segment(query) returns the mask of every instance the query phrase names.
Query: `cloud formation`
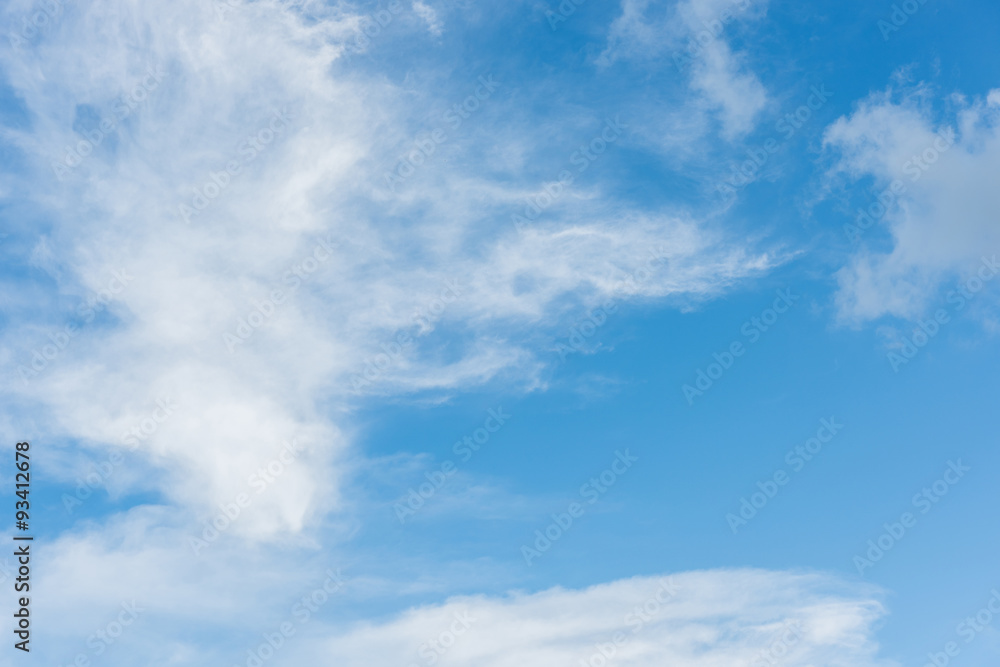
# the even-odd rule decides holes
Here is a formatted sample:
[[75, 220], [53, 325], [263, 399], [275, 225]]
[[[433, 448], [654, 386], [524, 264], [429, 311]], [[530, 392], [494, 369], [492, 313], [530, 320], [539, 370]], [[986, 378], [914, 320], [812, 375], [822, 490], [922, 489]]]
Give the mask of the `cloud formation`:
[[746, 66], [747, 54], [734, 51], [727, 40], [727, 34], [742, 23], [760, 18], [766, 8], [766, 2], [752, 2], [748, 0], [683, 0], [668, 10], [650, 0], [622, 0], [622, 14], [612, 24], [604, 57], [612, 61], [616, 59], [661, 60], [676, 68], [681, 75], [688, 77], [691, 90], [697, 93], [701, 107], [716, 112], [723, 137], [733, 141], [749, 132], [755, 127], [755, 121], [768, 103], [767, 92], [756, 75]]
[[[547, 332], [611, 294], [628, 298], [708, 298], [774, 264], [774, 257], [729, 243], [723, 234], [679, 212], [632, 211], [567, 192], [539, 223], [519, 231], [505, 221], [524, 206], [525, 191], [485, 166], [474, 169], [450, 158], [489, 150], [496, 138], [482, 133], [455, 134], [396, 194], [384, 188], [384, 172], [434, 130], [405, 101], [414, 91], [383, 76], [338, 67], [362, 43], [369, 50], [420, 23], [390, 19], [368, 42], [357, 38], [372, 19], [343, 6], [316, 2], [144, 3], [122, 0], [108, 5], [68, 6], [28, 48], [4, 51], [4, 68], [29, 122], [3, 131], [27, 168], [14, 176], [20, 204], [47, 221], [39, 238], [27, 224], [17, 231], [40, 290], [53, 307], [40, 314], [21, 304], [3, 338], [9, 396], [45, 415], [29, 433], [96, 450], [131, 447], [135, 429], [167, 398], [179, 406], [132, 453], [155, 473], [116, 481], [126, 490], [153, 492], [203, 522], [253, 485], [249, 480], [294, 440], [299, 456], [233, 531], [248, 538], [264, 540], [299, 531], [339, 505], [339, 480], [349, 456], [343, 421], [364, 396], [462, 389], [500, 379], [514, 387], [536, 387]], [[502, 114], [506, 101], [499, 92], [482, 101], [481, 77], [454, 86], [469, 108], [492, 105]], [[666, 259], [649, 279], [629, 286], [623, 282], [647, 261], [651, 247]], [[425, 105], [448, 109], [457, 95], [449, 89]], [[68, 461], [52, 464], [70, 480], [83, 473]], [[410, 11], [428, 20], [426, 5], [403, 6], [389, 18]], [[531, 128], [516, 141], [536, 141], [540, 128]], [[29, 10], [23, 3], [7, 7], [10, 15]]]
[[723, 570], [629, 579], [580, 590], [554, 589], [533, 594], [515, 594], [502, 598], [455, 598], [442, 605], [412, 610], [389, 622], [360, 627], [325, 642], [320, 652], [346, 665], [381, 664], [477, 664], [486, 667], [617, 664], [638, 667], [668, 664], [680, 667], [757, 667], [774, 664], [802, 667], [813, 665], [868, 667], [892, 664], [873, 658], [877, 646], [871, 637], [873, 626], [884, 612], [872, 590], [853, 587], [820, 575], [738, 570]]
[[[888, 315], [909, 318], [921, 316], [946, 280], [975, 277], [984, 257], [991, 258], [1000, 250], [1000, 232], [995, 213], [1000, 203], [1000, 194], [990, 184], [1000, 162], [1000, 92], [992, 91], [983, 99], [969, 99], [956, 93], [947, 100], [951, 112], [944, 118], [934, 112], [934, 93], [925, 87], [901, 91], [889, 89], [861, 101], [851, 115], [840, 118], [826, 130], [824, 144], [838, 156], [833, 171], [855, 181], [872, 179], [871, 195], [853, 210], [845, 231], [859, 244], [848, 265], [838, 273], [839, 290], [837, 301], [842, 319], [856, 323]], [[892, 239], [890, 248], [879, 248], [875, 240], [887, 234]]]

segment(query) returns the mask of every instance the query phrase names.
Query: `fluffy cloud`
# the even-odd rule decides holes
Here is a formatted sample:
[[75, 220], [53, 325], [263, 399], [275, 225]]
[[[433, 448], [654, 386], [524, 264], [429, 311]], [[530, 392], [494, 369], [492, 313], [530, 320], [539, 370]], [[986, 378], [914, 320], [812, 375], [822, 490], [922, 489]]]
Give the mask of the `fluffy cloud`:
[[[991, 182], [1000, 162], [1000, 93], [993, 91], [983, 100], [953, 95], [948, 101], [953, 112], [946, 120], [933, 113], [932, 93], [923, 88], [904, 93], [889, 91], [877, 93], [864, 100], [850, 116], [840, 118], [826, 130], [825, 145], [839, 154], [834, 170], [853, 180], [872, 179], [874, 184], [867, 202], [863, 198], [846, 228], [849, 235], [860, 242], [848, 265], [838, 273], [840, 314], [845, 320], [857, 322], [888, 315], [910, 318], [921, 315], [946, 279], [972, 276], [981, 268], [983, 256], [990, 260], [1000, 247], [1000, 231], [995, 212], [1000, 204], [1000, 194]], [[885, 250], [873, 243], [888, 231], [892, 246]]]

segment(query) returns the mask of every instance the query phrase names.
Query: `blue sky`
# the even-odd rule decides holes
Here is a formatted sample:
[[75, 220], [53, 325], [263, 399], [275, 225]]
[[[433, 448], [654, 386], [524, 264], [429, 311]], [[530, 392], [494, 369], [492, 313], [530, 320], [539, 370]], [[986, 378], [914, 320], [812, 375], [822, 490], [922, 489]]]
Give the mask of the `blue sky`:
[[[266, 0], [83, 3], [10, 1], [0, 9], [6, 38], [0, 45], [0, 354], [4, 442], [32, 441], [34, 547], [32, 654], [4, 649], [0, 664], [280, 665], [333, 660], [346, 665], [872, 666], [993, 665], [1000, 653], [994, 516], [998, 306], [1000, 82], [990, 59], [1000, 14], [992, 4], [786, 2], [727, 0], [477, 3], [466, 0], [348, 3]], [[13, 467], [6, 467], [3, 492], [13, 502]]]

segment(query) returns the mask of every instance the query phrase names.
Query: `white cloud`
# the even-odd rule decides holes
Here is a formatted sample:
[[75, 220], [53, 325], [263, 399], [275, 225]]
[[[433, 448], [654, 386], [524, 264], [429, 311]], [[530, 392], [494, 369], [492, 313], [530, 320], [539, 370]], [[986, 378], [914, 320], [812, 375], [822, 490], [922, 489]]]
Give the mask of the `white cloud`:
[[[838, 303], [842, 319], [857, 322], [888, 315], [911, 318], [922, 314], [945, 280], [973, 275], [980, 268], [983, 255], [990, 259], [1000, 248], [1000, 230], [995, 213], [1000, 205], [1000, 193], [992, 184], [1000, 162], [1000, 108], [995, 90], [986, 99], [970, 101], [956, 95], [949, 101], [955, 112], [950, 121], [935, 120], [927, 89], [919, 89], [908, 94], [876, 93], [861, 103], [850, 116], [840, 118], [825, 131], [825, 146], [838, 150], [839, 158], [834, 170], [856, 180], [871, 178], [875, 181], [869, 197], [850, 217], [851, 232], [861, 220], [862, 244], [839, 275]], [[889, 232], [893, 243], [888, 251], [873, 250], [869, 240]], [[882, 192], [885, 209], [877, 200]]]
[[440, 36], [443, 32], [443, 27], [434, 8], [419, 0], [416, 0], [413, 4], [413, 11], [427, 24], [427, 28], [430, 33], [435, 36]]
[[[286, 621], [296, 631], [266, 664], [289, 665], [326, 660], [347, 666], [428, 664], [431, 653], [441, 665], [476, 664], [491, 667], [579, 664], [616, 642], [614, 664], [636, 667], [670, 664], [679, 667], [763, 667], [773, 660], [788, 667], [897, 667], [895, 662], [879, 659], [874, 633], [885, 616], [880, 590], [868, 584], [847, 582], [826, 574], [753, 570], [712, 570], [625, 579], [577, 590], [557, 588], [531, 593], [461, 596], [415, 607], [370, 621], [358, 621], [357, 608], [418, 593], [422, 599], [441, 599], [441, 593], [399, 572], [388, 578], [355, 575], [348, 555], [333, 546], [320, 552], [300, 546], [293, 553], [244, 549], [238, 542], [219, 540], [205, 558], [191, 558], [168, 511], [142, 507], [98, 529], [62, 535], [38, 559], [39, 587], [35, 603], [53, 630], [40, 650], [54, 660], [72, 659], [76, 651], [89, 652], [82, 639], [110, 620], [122, 601], [134, 600], [143, 610], [143, 621], [128, 629], [113, 651], [102, 659], [108, 665], [135, 664], [136, 660], [182, 661], [181, 655], [199, 655], [184, 664], [246, 664], [249, 651], [255, 651]], [[330, 571], [339, 573], [344, 585], [323, 598], [307, 623], [294, 613], [298, 604], [321, 586]], [[481, 562], [470, 572], [448, 567], [449, 586], [467, 578], [467, 585], [482, 584], [483, 575], [510, 577], [487, 562]], [[206, 644], [198, 638], [207, 632], [222, 641]], [[433, 577], [437, 567], [420, 574]]]
[[[789, 667], [814, 665], [864, 667], [891, 664], [878, 660], [871, 630], [884, 611], [871, 590], [847, 585], [824, 576], [745, 570], [692, 572], [666, 577], [643, 577], [618, 581], [581, 590], [554, 589], [533, 594], [519, 593], [500, 598], [476, 597], [453, 598], [444, 604], [413, 609], [391, 621], [356, 627], [299, 654], [304, 657], [324, 655], [343, 665], [392, 664], [423, 664], [434, 654], [441, 665], [477, 664], [486, 667], [530, 667], [555, 664], [584, 665], [596, 655], [614, 652], [613, 664], [636, 667], [670, 664], [679, 667], [756, 667], [777, 661]], [[593, 664], [606, 664], [596, 657]]]
[[746, 54], [733, 52], [726, 38], [726, 32], [742, 22], [760, 18], [767, 2], [754, 3], [749, 0], [681, 0], [671, 12], [651, 0], [622, 0], [622, 15], [614, 21], [609, 31], [608, 46], [602, 57], [610, 61], [621, 58], [646, 60], [657, 59], [689, 76], [691, 89], [699, 94], [701, 107], [717, 112], [724, 139], [733, 140], [750, 132], [754, 127], [756, 119], [769, 100], [766, 91], [756, 75], [745, 64]]
[[[33, 169], [13, 190], [52, 220], [42, 263], [75, 311], [75, 304], [105, 290], [117, 271], [128, 277], [95, 319], [24, 384], [19, 379], [6, 390], [37, 407], [40, 427], [12, 423], [17, 432], [99, 448], [121, 448], [125, 431], [147, 418], [158, 397], [171, 396], [181, 407], [135, 454], [161, 473], [131, 480], [204, 518], [248, 488], [248, 478], [294, 437], [304, 452], [236, 531], [263, 540], [299, 530], [338, 505], [338, 481], [347, 444], [340, 426], [359, 393], [352, 380], [403, 331], [416, 343], [362, 393], [454, 390], [501, 378], [515, 386], [534, 386], [539, 367], [537, 337], [580, 308], [603, 298], [642, 262], [650, 247], [663, 246], [670, 261], [652, 279], [620, 296], [705, 298], [774, 264], [770, 257], [737, 249], [688, 219], [627, 213], [602, 217], [590, 205], [566, 206], [552, 223], [519, 235], [508, 225], [484, 233], [478, 227], [484, 209], [505, 217], [522, 206], [520, 190], [446, 161], [423, 168], [432, 184], [391, 198], [382, 187], [384, 168], [398, 159], [396, 145], [413, 123], [404, 91], [376, 76], [336, 75], [333, 67], [355, 36], [358, 17], [337, 6], [266, 1], [232, 5], [220, 18], [214, 7], [195, 2], [120, 2], [68, 9], [31, 50], [3, 55], [10, 82], [34, 118], [30, 128], [5, 130], [5, 139], [25, 152]], [[16, 377], [72, 315], [20, 311], [3, 339], [9, 371]], [[415, 325], [414, 310], [428, 311], [451, 279], [462, 281], [462, 294], [431, 324]], [[51, 164], [65, 158], [67, 147], [90, 153], [58, 181]], [[476, 151], [496, 138], [473, 133], [448, 148]], [[102, 118], [116, 119], [116, 129], [85, 151]], [[124, 97], [131, 108], [124, 119], [115, 114]], [[283, 303], [267, 303], [280, 288]], [[239, 174], [224, 173], [235, 160]]]
[[[185, 664], [227, 654], [230, 643], [185, 639], [209, 626], [243, 638], [247, 627], [269, 628], [286, 591], [307, 587], [315, 564], [350, 560], [341, 547], [358, 529], [342, 486], [358, 462], [350, 444], [351, 410], [370, 395], [451, 392], [493, 381], [512, 388], [535, 387], [553, 338], [584, 309], [609, 297], [701, 300], [772, 267], [778, 259], [729, 242], [725, 235], [679, 213], [630, 212], [595, 189], [585, 198], [571, 190], [540, 222], [520, 232], [509, 224], [510, 213], [523, 209], [525, 190], [472, 160], [429, 164], [397, 197], [385, 193], [382, 176], [421, 119], [404, 87], [336, 69], [360, 19], [342, 7], [269, 1], [233, 4], [220, 18], [214, 6], [192, 1], [157, 3], [123, 0], [69, 9], [29, 51], [3, 51], [3, 67], [33, 120], [29, 126], [4, 129], [4, 141], [21, 150], [29, 167], [7, 193], [48, 221], [32, 260], [51, 285], [35, 288], [46, 307], [25, 296], [5, 305], [13, 323], [0, 337], [0, 357], [6, 364], [5, 404], [21, 408], [0, 424], [5, 437], [49, 442], [44, 473], [72, 485], [92, 470], [82, 451], [101, 461], [118, 452], [127, 458], [104, 482], [113, 496], [143, 491], [159, 501], [76, 525], [55, 538], [39, 567], [46, 580], [37, 608], [65, 621], [51, 645], [52, 661], [70, 658], [100, 621], [89, 610], [112, 613], [123, 600], [136, 599], [149, 614], [111, 658], [125, 664], [136, 655]], [[414, 342], [361, 390], [352, 381], [403, 333]], [[489, 132], [455, 136], [447, 148], [479, 156], [498, 142]], [[58, 180], [51, 164], [82, 145], [89, 153]], [[319, 633], [300, 646], [321, 653], [340, 629], [313, 624]], [[394, 597], [405, 582], [360, 582], [359, 600], [374, 587]], [[651, 248], [664, 258], [644, 280], [626, 282], [649, 258]], [[234, 522], [219, 518], [243, 493], [253, 500]], [[268, 468], [292, 439], [300, 449], [275, 472]], [[537, 144], [545, 128], [528, 128], [510, 143]], [[106, 117], [117, 125], [94, 145], [85, 143]], [[447, 92], [426, 95], [446, 109], [455, 97]], [[461, 295], [444, 303], [442, 293], [457, 279]], [[171, 414], [157, 413], [159, 400], [170, 400]], [[13, 235], [34, 238], [28, 222]], [[124, 100], [130, 111], [119, 118], [114, 109]], [[228, 525], [210, 539], [212, 521]], [[361, 630], [343, 645], [366, 641]], [[413, 627], [433, 626], [434, 613]], [[69, 321], [80, 329], [61, 338]], [[483, 226], [487, 214], [503, 224]], [[224, 174], [234, 160], [239, 173]]]
[[[565, 198], [543, 222], [519, 234], [506, 223], [510, 212], [522, 208], [523, 190], [478, 163], [499, 140], [485, 132], [448, 145], [476, 159], [426, 166], [426, 189], [392, 198], [381, 188], [384, 166], [398, 159], [397, 147], [419, 122], [410, 91], [381, 75], [337, 70], [361, 19], [343, 5], [269, 0], [224, 5], [194, 1], [118, 0], [70, 7], [25, 51], [3, 50], [1, 66], [32, 120], [25, 128], [4, 128], [4, 141], [21, 150], [30, 168], [3, 195], [33, 209], [47, 227], [33, 259], [47, 274], [44, 309], [25, 298], [7, 305], [12, 325], [2, 333], [0, 356], [6, 363], [5, 404], [24, 408], [0, 425], [5, 436], [52, 442], [41, 469], [69, 481], [87, 472], [80, 448], [102, 457], [127, 448], [127, 434], [155, 414], [158, 398], [169, 397], [177, 407], [127, 455], [139, 459], [108, 482], [117, 492], [143, 490], [163, 500], [65, 530], [41, 555], [39, 608], [55, 622], [52, 661], [73, 657], [74, 646], [123, 600], [137, 599], [151, 619], [108, 657], [108, 664], [200, 664], [223, 653], [205, 628], [222, 629], [228, 649], [249, 626], [270, 630], [291, 590], [306, 593], [319, 560], [337, 561], [357, 519], [340, 515], [342, 479], [351, 469], [350, 412], [363, 398], [351, 381], [403, 331], [415, 344], [380, 375], [370, 392], [455, 391], [498, 379], [513, 387], [534, 386], [541, 363], [539, 339], [606, 297], [690, 301], [716, 296], [738, 281], [770, 269], [779, 259], [729, 241], [725, 235], [680, 213], [633, 212], [607, 197]], [[869, 593], [814, 575], [725, 571], [676, 576], [680, 592], [622, 651], [623, 664], [734, 665], [772, 644], [790, 619], [803, 625], [789, 664], [874, 666], [870, 627], [881, 611]], [[461, 607], [469, 607], [485, 631], [441, 660], [526, 666], [589, 658], [594, 643], [629, 624], [624, 615], [656, 594], [656, 580], [636, 579], [580, 590], [459, 599], [353, 629], [314, 622], [279, 659], [290, 665], [339, 657], [347, 664], [404, 664]], [[726, 132], [743, 133], [764, 98], [761, 87], [720, 41], [694, 73], [699, 91], [722, 112]], [[189, 541], [245, 492], [254, 502], [199, 559]], [[258, 497], [252, 482], [293, 438], [302, 448]], [[455, 277], [463, 292], [428, 325], [414, 321], [414, 309], [427, 313]], [[68, 320], [80, 322], [79, 304], [105, 291], [110, 296], [73, 337], [59, 338]], [[51, 168], [70, 147], [89, 147], [88, 154], [59, 181]], [[646, 262], [652, 248], [667, 260], [642, 281], [622, 282]], [[745, 79], [746, 112], [720, 90]], [[106, 117], [117, 125], [94, 146], [86, 143]], [[17, 368], [30, 366], [37, 350], [39, 369], [22, 385]], [[540, 143], [543, 128], [513, 138], [523, 144]], [[6, 6], [8, 19], [30, 10], [25, 2]], [[136, 93], [152, 67], [161, 80]], [[134, 105], [119, 119], [115, 108], [124, 97]], [[271, 124], [278, 111], [288, 115], [277, 135]], [[223, 335], [241, 333], [253, 334], [233, 346]], [[499, 214], [504, 224], [490, 228], [485, 213]], [[424, 93], [447, 109], [451, 96]], [[204, 209], [185, 220], [180, 205]], [[35, 228], [26, 223], [12, 235], [29, 236]], [[236, 160], [239, 174], [221, 175]]]

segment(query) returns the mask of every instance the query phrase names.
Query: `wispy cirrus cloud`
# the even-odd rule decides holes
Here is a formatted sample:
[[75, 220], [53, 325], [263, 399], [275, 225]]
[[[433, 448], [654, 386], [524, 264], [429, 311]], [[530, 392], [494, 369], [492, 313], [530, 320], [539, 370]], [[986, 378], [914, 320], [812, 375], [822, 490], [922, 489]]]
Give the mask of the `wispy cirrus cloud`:
[[[442, 665], [477, 664], [500, 667], [509, 665], [602, 664], [609, 662], [636, 667], [669, 664], [687, 667], [780, 664], [803, 667], [816, 664], [889, 667], [892, 663], [876, 659], [871, 627], [884, 612], [873, 589], [853, 588], [820, 575], [735, 570], [695, 572], [659, 577], [638, 577], [578, 590], [553, 589], [532, 594], [519, 593], [500, 598], [472, 597], [450, 599], [446, 604], [413, 610], [391, 621], [361, 626], [323, 642], [314, 653], [305, 648], [300, 655], [332, 655], [344, 664], [427, 664], [430, 655]], [[449, 637], [455, 617], [469, 619], [468, 628]]]
[[768, 95], [763, 85], [746, 63], [747, 54], [733, 50], [727, 38], [727, 32], [747, 22], [759, 19], [766, 9], [767, 1], [755, 2], [748, 0], [683, 0], [671, 6], [649, 0], [622, 0], [622, 14], [616, 19], [609, 30], [608, 45], [601, 58], [606, 62], [619, 59], [645, 61], [658, 60], [662, 67], [676, 68], [681, 76], [689, 77], [689, 85], [698, 100], [694, 105], [717, 114], [723, 137], [733, 141], [754, 129], [755, 121], [768, 103]]
[[[522, 193], [481, 173], [452, 168], [443, 160], [424, 169], [433, 180], [427, 188], [386, 200], [378, 165], [391, 163], [395, 148], [383, 134], [411, 124], [400, 87], [331, 71], [354, 34], [355, 16], [338, 6], [275, 2], [242, 3], [220, 18], [211, 8], [186, 4], [123, 3], [77, 8], [63, 17], [29, 54], [4, 54], [9, 80], [32, 118], [30, 126], [4, 129], [4, 137], [30, 168], [15, 177], [23, 200], [49, 219], [50, 231], [40, 241], [51, 286], [74, 302], [102, 289], [114, 270], [124, 270], [135, 279], [38, 375], [9, 389], [51, 418], [46, 436], [117, 448], [122, 430], [147, 413], [157, 396], [170, 395], [199, 409], [179, 413], [152, 438], [145, 452], [165, 473], [148, 481], [173, 501], [201, 512], [240, 493], [247, 476], [288, 438], [298, 438], [310, 463], [288, 473], [296, 482], [276, 491], [239, 530], [260, 537], [303, 528], [309, 519], [337, 506], [336, 461], [346, 451], [340, 425], [318, 407], [331, 399], [346, 411], [357, 398], [350, 378], [402, 330], [416, 342], [378, 384], [377, 393], [459, 389], [502, 378], [529, 387], [539, 367], [535, 334], [556, 326], [575, 309], [604, 298], [653, 244], [663, 247], [668, 266], [632, 296], [706, 298], [774, 264], [775, 258], [727, 243], [725, 237], [679, 215], [589, 213], [572, 199], [544, 225], [521, 236], [508, 226], [471, 235], [480, 215], [491, 208], [508, 216]], [[69, 145], [87, 140], [80, 110], [85, 106], [99, 117], [153, 67], [163, 75], [135, 112], [60, 181], [49, 167]], [[40, 315], [19, 311], [21, 325], [5, 332], [5, 360], [12, 375], [31, 363], [30, 342], [75, 316], [56, 306]], [[464, 283], [463, 295], [429, 327], [414, 325], [414, 312], [427, 307], [452, 278]], [[453, 140], [453, 150], [476, 152], [495, 139], [475, 132]], [[205, 193], [214, 195], [196, 216], [181, 214]], [[230, 339], [243, 323], [254, 332], [234, 348]], [[443, 339], [452, 347], [446, 358], [434, 351]], [[44, 84], [33, 73], [40, 61], [47, 70]], [[326, 243], [322, 262], [312, 258], [319, 243]], [[281, 113], [280, 135], [271, 125]]]
[[[442, 396], [492, 383], [514, 393], [539, 387], [552, 343], [581, 312], [609, 297], [691, 303], [719, 296], [743, 280], [770, 271], [782, 258], [729, 237], [722, 228], [680, 210], [651, 210], [613, 196], [597, 181], [576, 186], [532, 228], [519, 233], [508, 216], [542, 185], [526, 177], [517, 146], [570, 155], [576, 147], [552, 140], [544, 123], [500, 125], [489, 133], [470, 124], [398, 194], [384, 192], [383, 173], [429, 115], [467, 97], [481, 73], [456, 72], [454, 85], [417, 94], [409, 81], [342, 65], [366, 16], [347, 5], [269, 0], [217, 6], [185, 0], [172, 3], [117, 2], [72, 6], [26, 52], [4, 49], [0, 61], [24, 122], [5, 124], [0, 139], [15, 158], [2, 199], [26, 215], [10, 219], [4, 258], [24, 275], [4, 280], [22, 296], [3, 306], [10, 320], [0, 337], [5, 399], [20, 410], [1, 426], [7, 436], [53, 442], [45, 468], [69, 488], [89, 470], [80, 451], [104, 458], [128, 445], [123, 435], [147, 417], [165, 395], [179, 408], [129, 453], [129, 469], [114, 475], [115, 499], [143, 499], [126, 511], [88, 503], [89, 519], [53, 537], [50, 587], [66, 594], [45, 604], [67, 618], [98, 602], [110, 609], [135, 596], [160, 620], [133, 635], [175, 661], [191, 660], [198, 643], [177, 640], [184, 630], [288, 586], [308, 586], [302, 575], [277, 576], [283, 555], [348, 542], [357, 526], [342, 485], [358, 464], [351, 412], [374, 397]], [[360, 392], [351, 379], [403, 332], [413, 341], [371, 387]], [[95, 140], [93, 132], [153, 69], [158, 78], [133, 109]], [[239, 501], [291, 442], [297, 456], [246, 508]], [[385, 30], [433, 30], [430, 14], [417, 3]], [[70, 323], [78, 330], [41, 369], [32, 368], [33, 349], [42, 349]], [[572, 125], [587, 141], [604, 120], [603, 110], [576, 109]], [[656, 274], [623, 290], [622, 284], [656, 247], [664, 262]], [[223, 536], [193, 558], [189, 542], [218, 521]], [[520, 107], [500, 89], [483, 114], [513, 115]], [[87, 158], [60, 175], [51, 166], [82, 145]], [[451, 280], [462, 293], [438, 313], [434, 304]], [[194, 583], [210, 587], [213, 605], [191, 614], [202, 594]], [[270, 621], [265, 610], [252, 610], [238, 622]], [[80, 309], [100, 296], [101, 310], [86, 318]], [[107, 291], [114, 275], [129, 276], [125, 289]], [[242, 508], [239, 519], [218, 520], [235, 503]], [[91, 577], [115, 586], [71, 585]], [[29, 9], [27, 3], [13, 3], [9, 15]], [[501, 626], [510, 620], [497, 602]], [[363, 642], [363, 633], [337, 644]]]

